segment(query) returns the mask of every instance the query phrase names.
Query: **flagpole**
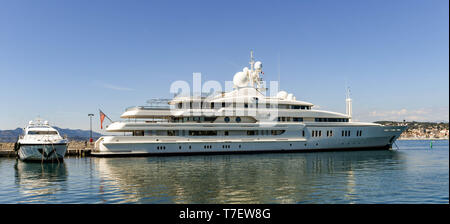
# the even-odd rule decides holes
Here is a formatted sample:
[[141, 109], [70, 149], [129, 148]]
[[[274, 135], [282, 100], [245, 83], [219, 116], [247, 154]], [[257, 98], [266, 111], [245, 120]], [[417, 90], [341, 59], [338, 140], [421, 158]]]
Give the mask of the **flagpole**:
[[93, 141], [92, 134], [92, 117], [95, 115], [93, 114], [88, 114], [88, 115], [90, 118], [90, 137], [89, 142], [92, 142]]

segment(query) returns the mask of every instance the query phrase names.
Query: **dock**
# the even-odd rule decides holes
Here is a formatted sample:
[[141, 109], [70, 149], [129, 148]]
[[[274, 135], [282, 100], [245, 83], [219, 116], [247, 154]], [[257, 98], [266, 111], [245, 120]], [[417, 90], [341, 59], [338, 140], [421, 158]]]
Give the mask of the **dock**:
[[[69, 156], [74, 156], [81, 157], [90, 156], [92, 151], [93, 151], [93, 145], [83, 142], [69, 142], [67, 151], [65, 155], [66, 157]], [[16, 157], [16, 153], [14, 150], [14, 143], [0, 143], [0, 157]]]

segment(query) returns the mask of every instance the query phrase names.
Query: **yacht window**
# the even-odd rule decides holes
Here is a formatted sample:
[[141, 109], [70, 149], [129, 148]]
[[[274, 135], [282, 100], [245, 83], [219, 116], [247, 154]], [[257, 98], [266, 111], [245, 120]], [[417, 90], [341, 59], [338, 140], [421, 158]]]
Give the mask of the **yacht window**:
[[246, 108], [248, 108], [248, 103], [245, 103], [244, 106]]
[[57, 132], [55, 131], [28, 131], [27, 134], [32, 135], [57, 135]]
[[171, 130], [169, 130], [168, 132], [167, 130], [167, 135], [170, 136], [175, 136], [175, 131]]
[[255, 135], [255, 131], [247, 131], [247, 135]]
[[303, 118], [301, 117], [294, 117], [293, 120], [295, 122], [303, 122]]
[[241, 118], [240, 117], [236, 117], [235, 121], [236, 119], [236, 122], [239, 122], [237, 123], [241, 122]]
[[133, 136], [144, 136], [144, 131], [133, 131]]
[[212, 122], [217, 118], [215, 117], [204, 117], [204, 121], [208, 122]]
[[280, 135], [284, 133], [286, 131], [284, 130], [271, 130], [271, 134], [274, 135]]
[[226, 130], [224, 133], [225, 136], [228, 136], [229, 134], [228, 130], [227, 132]]
[[292, 104], [291, 109], [299, 109], [302, 107], [299, 105], [293, 105]]
[[266, 108], [270, 108], [270, 104], [266, 104]]
[[224, 109], [225, 105], [225, 102], [222, 102], [222, 106]]
[[229, 117], [225, 117], [224, 120], [227, 124], [230, 120], [230, 118]]
[[217, 131], [189, 131], [189, 135], [192, 136], [215, 136], [217, 135]]

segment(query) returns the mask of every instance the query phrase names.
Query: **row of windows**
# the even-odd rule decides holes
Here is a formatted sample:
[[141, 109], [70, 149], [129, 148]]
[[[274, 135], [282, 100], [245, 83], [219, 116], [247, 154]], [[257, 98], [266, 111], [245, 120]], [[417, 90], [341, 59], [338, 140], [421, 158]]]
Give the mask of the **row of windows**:
[[[204, 122], [212, 122], [217, 118], [215, 117], [174, 117], [173, 119], [172, 117], [172, 122], [187, 122], [191, 121]], [[303, 117], [278, 117], [277, 120], [279, 122], [291, 122], [289, 121], [298, 122], [303, 122]], [[240, 117], [236, 117], [234, 118], [235, 122], [240, 123], [242, 120], [242, 118]], [[229, 117], [225, 117], [224, 120], [227, 124], [228, 123], [231, 121], [231, 118]]]
[[297, 109], [306, 110], [310, 110], [311, 108], [311, 106], [307, 106], [295, 105], [291, 105], [291, 109]]
[[27, 134], [30, 135], [56, 135], [59, 134], [55, 131], [28, 131]]
[[303, 117], [278, 117], [277, 120], [279, 122], [283, 122], [287, 121], [288, 122], [292, 121], [297, 122], [303, 122]]
[[[312, 137], [321, 137], [322, 135], [322, 134], [321, 130], [313, 130], [311, 134]], [[342, 130], [342, 136], [347, 137], [351, 136], [351, 131], [349, 130]], [[326, 132], [326, 136], [328, 137], [332, 137], [333, 135], [333, 131], [331, 130], [327, 130]], [[356, 133], [356, 136], [362, 136], [362, 130], [358, 130]], [[304, 136], [304, 131], [302, 131], [302, 135]]]
[[[312, 106], [296, 105], [275, 104], [260, 104], [256, 103], [256, 104], [243, 103], [244, 108], [254, 107], [257, 108], [263, 106], [261, 107], [269, 108], [290, 109], [310, 110]], [[194, 102], [189, 102], [189, 107], [187, 108], [197, 108], [211, 109], [218, 108], [216, 109], [230, 107], [231, 105], [236, 108], [237, 103], [224, 103], [226, 102], [218, 103], [214, 103]], [[186, 108], [187, 107], [187, 103], [186, 102], [183, 108], [183, 103], [178, 103], [177, 106], [178, 109]]]
[[[212, 116], [212, 117], [199, 116], [195, 117], [196, 116], [192, 117], [175, 117], [171, 118], [171, 121], [176, 123], [189, 122], [213, 122], [215, 121], [217, 117]], [[350, 120], [347, 118], [315, 118], [315, 122], [347, 122]], [[278, 117], [277, 120], [279, 122], [291, 122], [289, 121], [298, 122], [303, 122], [305, 118], [301, 117]], [[242, 119], [241, 117], [236, 117], [234, 118], [235, 122], [239, 123], [243, 120]], [[231, 117], [225, 117], [224, 120], [227, 124], [231, 121]]]
[[[320, 130], [313, 130], [311, 134], [312, 137], [321, 137], [322, 135], [322, 131]], [[326, 132], [326, 136], [328, 137], [332, 137], [333, 135], [333, 131], [331, 130], [327, 130]], [[304, 136], [305, 135], [304, 131], [302, 131], [302, 135]]]
[[215, 121], [216, 117], [211, 117], [199, 116], [197, 117], [172, 117], [171, 121], [174, 122], [188, 122], [192, 121], [201, 122], [211, 122]]
[[[203, 131], [191, 130], [187, 131], [183, 130], [168, 130], [167, 132], [167, 136], [185, 136], [183, 135], [187, 134], [190, 136], [217, 136], [219, 132], [215, 131]], [[248, 130], [247, 129], [246, 134], [250, 136], [259, 135], [279, 135], [283, 134], [286, 130]], [[144, 131], [133, 131], [133, 136], [144, 136]], [[224, 136], [229, 136], [229, 132], [231, 131], [224, 131]], [[145, 133], [150, 135], [153, 135], [146, 131]], [[239, 134], [244, 134], [241, 132], [239, 132]], [[160, 132], [159, 135], [163, 135]]]
[[313, 130], [311, 136], [314, 137], [321, 137], [322, 136], [322, 132], [319, 130]]
[[[217, 131], [189, 131], [189, 136], [217, 136]], [[174, 132], [172, 131], [168, 131], [168, 133], [170, 132]]]
[[[206, 149], [212, 149], [212, 145], [204, 145], [203, 148]], [[222, 148], [225, 149], [229, 149], [232, 147], [229, 145], [222, 145]], [[165, 146], [161, 146], [157, 148], [158, 150], [161, 149], [165, 149]], [[188, 148], [191, 149], [192, 149], [192, 146], [189, 145]], [[182, 148], [182, 146], [177, 147], [181, 150]], [[238, 148], [241, 148], [241, 145], [238, 145]]]
[[315, 118], [315, 122], [347, 122], [350, 120], [347, 118]]

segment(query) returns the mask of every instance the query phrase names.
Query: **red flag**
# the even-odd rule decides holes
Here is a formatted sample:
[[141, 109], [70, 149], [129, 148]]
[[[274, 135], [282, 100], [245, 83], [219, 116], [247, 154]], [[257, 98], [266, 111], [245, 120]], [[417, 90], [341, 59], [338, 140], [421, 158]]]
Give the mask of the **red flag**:
[[103, 126], [102, 126], [104, 119], [106, 115], [100, 110], [100, 117], [101, 125], [101, 129], [103, 129]]

